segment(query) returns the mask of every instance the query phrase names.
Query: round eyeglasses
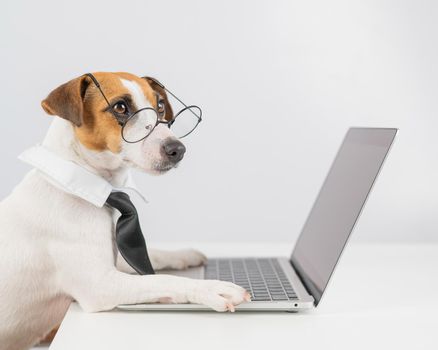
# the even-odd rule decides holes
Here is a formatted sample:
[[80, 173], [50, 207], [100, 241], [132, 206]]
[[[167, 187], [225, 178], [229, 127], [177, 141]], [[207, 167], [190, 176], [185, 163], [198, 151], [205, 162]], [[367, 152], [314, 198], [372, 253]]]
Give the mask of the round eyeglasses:
[[175, 114], [171, 120], [165, 120], [161, 114], [155, 109], [151, 107], [141, 108], [128, 115], [125, 119], [121, 120], [114, 110], [114, 106], [109, 101], [103, 92], [98, 81], [90, 72], [85, 75], [90, 77], [104, 98], [108, 105], [108, 109], [116, 119], [123, 129], [121, 131], [123, 140], [128, 143], [136, 143], [142, 141], [150, 135], [159, 124], [167, 124], [177, 138], [184, 138], [193, 132], [202, 120], [202, 112], [201, 108], [195, 105], [187, 105], [155, 79], [147, 78], [151, 80], [172, 96], [185, 107]]

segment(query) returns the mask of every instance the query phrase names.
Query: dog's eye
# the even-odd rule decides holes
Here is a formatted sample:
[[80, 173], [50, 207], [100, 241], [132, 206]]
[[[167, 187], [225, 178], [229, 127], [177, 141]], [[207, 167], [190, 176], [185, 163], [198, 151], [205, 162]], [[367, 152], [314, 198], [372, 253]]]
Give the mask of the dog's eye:
[[160, 115], [163, 115], [165, 111], [165, 104], [164, 100], [160, 100], [157, 105], [158, 111]]
[[126, 114], [128, 110], [126, 104], [123, 102], [117, 102], [113, 107], [113, 111], [117, 113], [118, 114]]

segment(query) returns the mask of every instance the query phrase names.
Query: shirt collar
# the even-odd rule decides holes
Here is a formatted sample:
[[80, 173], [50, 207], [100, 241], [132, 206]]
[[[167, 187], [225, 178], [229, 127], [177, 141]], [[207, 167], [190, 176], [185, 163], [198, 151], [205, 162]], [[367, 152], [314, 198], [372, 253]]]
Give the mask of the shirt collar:
[[105, 179], [91, 172], [74, 162], [63, 158], [54, 153], [42, 145], [37, 145], [23, 152], [18, 158], [24, 162], [29, 164], [39, 171], [50, 182], [57, 187], [64, 191], [81, 198], [98, 207], [103, 207], [112, 191], [120, 191], [133, 190], [146, 202], [145, 198], [140, 194], [133, 181], [130, 171], [127, 171], [126, 176], [122, 182], [122, 187], [115, 187]]

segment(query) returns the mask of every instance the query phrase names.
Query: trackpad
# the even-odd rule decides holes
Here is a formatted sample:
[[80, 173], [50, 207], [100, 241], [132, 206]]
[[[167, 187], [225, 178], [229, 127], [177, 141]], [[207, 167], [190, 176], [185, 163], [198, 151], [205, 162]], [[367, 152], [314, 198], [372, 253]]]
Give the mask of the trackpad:
[[159, 274], [168, 274], [178, 276], [191, 278], [198, 279], [204, 279], [204, 266], [200, 266], [198, 267], [194, 267], [183, 270], [164, 270], [156, 272]]

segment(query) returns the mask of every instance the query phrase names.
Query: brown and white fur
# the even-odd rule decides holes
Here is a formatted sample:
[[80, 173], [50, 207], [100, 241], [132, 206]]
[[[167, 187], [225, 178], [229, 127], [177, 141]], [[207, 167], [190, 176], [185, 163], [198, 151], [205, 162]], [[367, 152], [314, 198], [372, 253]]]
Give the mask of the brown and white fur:
[[[60, 322], [73, 299], [77, 301], [85, 311], [92, 312], [110, 310], [119, 304], [164, 302], [175, 303], [199, 303], [207, 305], [218, 311], [234, 311], [234, 306], [249, 299], [247, 291], [231, 283], [212, 280], [197, 280], [167, 275], [138, 275], [115, 253], [114, 240], [114, 218], [112, 210], [107, 207], [99, 208], [54, 186], [33, 169], [0, 205], [0, 350], [15, 350], [26, 349], [36, 343]], [[107, 108], [106, 102], [88, 77], [82, 76], [57, 87], [41, 104], [47, 113], [61, 117], [54, 120], [43, 145], [62, 158], [73, 161], [118, 187], [127, 170], [132, 167], [154, 174], [165, 173], [177, 164], [171, 161], [163, 149], [167, 142], [175, 142], [176, 138], [165, 124], [161, 124], [142, 142], [131, 144], [122, 141], [121, 128]], [[172, 111], [164, 92], [153, 81], [125, 73], [102, 73], [94, 73], [110, 102], [115, 102], [122, 97], [129, 97], [134, 108], [152, 107], [157, 108], [157, 93], [165, 100], [166, 118], [172, 118]], [[206, 257], [194, 250], [168, 252], [151, 250], [150, 255], [154, 269], [173, 268], [179, 269], [204, 263]]]

